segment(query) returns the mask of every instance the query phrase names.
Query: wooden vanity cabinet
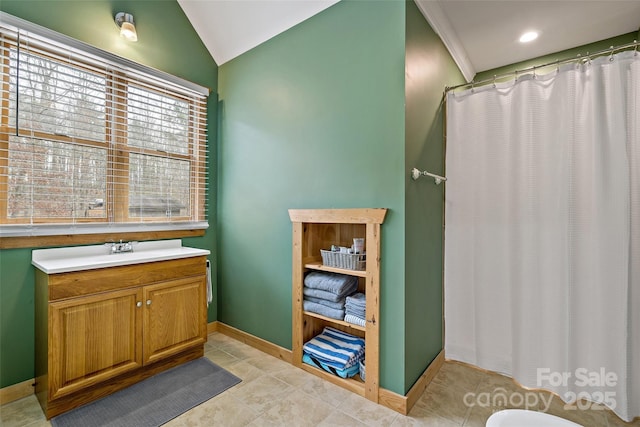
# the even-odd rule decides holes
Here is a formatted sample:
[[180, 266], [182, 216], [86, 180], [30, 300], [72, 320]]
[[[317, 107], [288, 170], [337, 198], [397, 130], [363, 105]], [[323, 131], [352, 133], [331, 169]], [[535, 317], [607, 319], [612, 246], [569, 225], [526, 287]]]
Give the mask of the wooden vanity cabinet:
[[207, 326], [206, 287], [206, 257], [197, 257], [48, 275], [36, 268], [36, 393], [47, 418], [107, 395], [159, 372], [203, 355]]
[[134, 288], [86, 296], [51, 302], [49, 307], [50, 331], [49, 388], [49, 398], [55, 399], [84, 389], [105, 380], [138, 368], [142, 366], [142, 338], [137, 336], [141, 331], [142, 309], [135, 305], [142, 299], [142, 291]]
[[[145, 306], [143, 318], [143, 364], [146, 365], [180, 352], [191, 347], [204, 343], [206, 339], [206, 295], [205, 288], [202, 284], [204, 278], [188, 278], [184, 279], [173, 280], [143, 287], [143, 299]], [[204, 322], [202, 310], [204, 306]]]

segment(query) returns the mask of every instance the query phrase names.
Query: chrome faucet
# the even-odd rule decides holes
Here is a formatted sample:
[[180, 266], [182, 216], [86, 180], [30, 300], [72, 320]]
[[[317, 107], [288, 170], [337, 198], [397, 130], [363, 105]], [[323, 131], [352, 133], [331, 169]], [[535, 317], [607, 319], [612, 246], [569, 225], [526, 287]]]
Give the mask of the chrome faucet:
[[125, 242], [121, 239], [119, 243], [109, 242], [111, 243], [106, 243], [105, 245], [109, 246], [109, 250], [110, 254], [122, 253], [129, 252], [133, 252], [133, 247], [136, 242]]

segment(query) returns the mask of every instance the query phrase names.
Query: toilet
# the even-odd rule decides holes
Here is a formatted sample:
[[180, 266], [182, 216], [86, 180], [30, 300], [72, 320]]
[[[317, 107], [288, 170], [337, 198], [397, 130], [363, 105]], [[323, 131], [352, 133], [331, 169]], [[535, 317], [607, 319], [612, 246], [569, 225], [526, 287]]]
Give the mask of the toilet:
[[581, 425], [573, 422], [556, 416], [541, 412], [517, 409], [507, 409], [492, 414], [488, 419], [486, 423], [486, 427], [584, 427]]

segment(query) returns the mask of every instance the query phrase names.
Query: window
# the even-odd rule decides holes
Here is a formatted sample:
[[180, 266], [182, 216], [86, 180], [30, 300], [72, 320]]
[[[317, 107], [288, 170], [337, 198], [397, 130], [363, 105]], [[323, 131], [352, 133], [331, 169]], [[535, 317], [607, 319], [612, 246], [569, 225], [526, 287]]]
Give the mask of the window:
[[95, 227], [137, 224], [164, 230], [186, 225], [197, 228], [206, 227], [207, 158], [206, 153], [206, 89], [179, 85], [172, 75], [170, 80], [158, 78], [159, 71], [151, 70], [147, 74], [143, 66], [127, 67], [127, 61], [88, 47], [88, 51], [13, 29], [0, 27], [0, 111], [0, 224], [5, 234], [29, 231], [73, 224], [90, 230]]

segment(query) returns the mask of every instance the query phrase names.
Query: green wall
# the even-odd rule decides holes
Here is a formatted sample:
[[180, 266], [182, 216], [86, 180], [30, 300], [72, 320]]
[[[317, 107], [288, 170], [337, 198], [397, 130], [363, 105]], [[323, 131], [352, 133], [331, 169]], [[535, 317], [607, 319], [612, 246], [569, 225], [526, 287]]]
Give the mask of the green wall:
[[[197, 83], [212, 90], [209, 102], [209, 123], [210, 169], [215, 174], [217, 119], [217, 66], [193, 29], [176, 1], [111, 1], [107, 0], [75, 1], [50, 0], [46, 1], [0, 0], [0, 10], [70, 36], [121, 56]], [[33, 378], [34, 352], [34, 273], [31, 264], [31, 249], [0, 250], [0, 388]], [[214, 231], [216, 198], [214, 181], [210, 182], [209, 206], [209, 221], [211, 226], [204, 237], [184, 239], [183, 244], [210, 250], [214, 253], [215, 243]], [[138, 43], [128, 43], [119, 37], [113, 17], [119, 10], [134, 14], [139, 38]], [[209, 321], [218, 319], [215, 304], [209, 308]]]
[[404, 148], [404, 47], [405, 2], [400, 1], [343, 1], [227, 63], [219, 68], [219, 89], [222, 109], [219, 148], [218, 268], [219, 316], [220, 321], [287, 348], [291, 348], [291, 227], [287, 209], [294, 208], [386, 207], [390, 209], [382, 228], [381, 353], [381, 386], [404, 395], [404, 253], [405, 249], [404, 200], [405, 171]]
[[405, 129], [406, 135], [404, 181], [406, 198], [405, 235], [405, 348], [405, 392], [409, 390], [431, 362], [443, 348], [443, 289], [442, 285], [443, 251], [443, 210], [445, 185], [435, 185], [432, 178], [421, 178], [414, 182], [408, 173], [414, 167], [444, 176], [444, 141], [443, 136], [444, 106], [442, 102], [444, 87], [462, 83], [464, 79], [446, 48], [427, 22], [413, 1], [408, 1], [406, 17], [405, 101], [406, 105]]

